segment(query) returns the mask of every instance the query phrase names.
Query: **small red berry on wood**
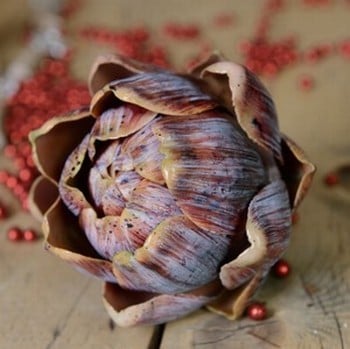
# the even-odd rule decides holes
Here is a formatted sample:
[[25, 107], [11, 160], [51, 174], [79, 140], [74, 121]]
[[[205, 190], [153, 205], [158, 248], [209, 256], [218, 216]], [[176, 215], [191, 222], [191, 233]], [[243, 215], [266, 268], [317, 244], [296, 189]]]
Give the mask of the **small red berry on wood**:
[[252, 303], [247, 307], [246, 312], [247, 315], [250, 319], [258, 321], [266, 319], [267, 315], [267, 310], [265, 304], [260, 302], [256, 302]]

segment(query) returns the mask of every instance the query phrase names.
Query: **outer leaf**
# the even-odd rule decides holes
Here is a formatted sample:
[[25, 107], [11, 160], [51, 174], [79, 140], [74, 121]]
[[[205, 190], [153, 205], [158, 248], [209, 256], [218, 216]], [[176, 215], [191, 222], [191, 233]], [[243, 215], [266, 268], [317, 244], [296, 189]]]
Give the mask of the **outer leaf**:
[[149, 123], [155, 118], [157, 114], [146, 110], [137, 106], [125, 103], [124, 105], [117, 108], [111, 108], [101, 114], [91, 131], [89, 146], [89, 154], [91, 158], [94, 156], [94, 144], [95, 140], [114, 140], [128, 136], [136, 132]]
[[[222, 297], [222, 302], [216, 301], [211, 308], [225, 314], [228, 318], [235, 318], [241, 315], [248, 300], [262, 281], [270, 268], [284, 252], [288, 244], [291, 224], [291, 212], [287, 192], [284, 183], [280, 180], [268, 184], [253, 199], [249, 206], [247, 219], [246, 230], [250, 246], [235, 259], [221, 268], [220, 274], [220, 278], [224, 286], [230, 290], [234, 290], [238, 287], [244, 285], [239, 292], [227, 293]], [[227, 304], [231, 304], [230, 308]]]
[[155, 73], [145, 73], [134, 75], [128, 78], [117, 80], [112, 82], [94, 95], [91, 105], [91, 111], [93, 115], [97, 116], [107, 109], [107, 106], [118, 105], [118, 100], [134, 104], [151, 111], [158, 113], [169, 115], [188, 115], [197, 114], [215, 108], [218, 104], [212, 97], [204, 92], [200, 88], [200, 83], [195, 83], [193, 79], [183, 76], [172, 74], [168, 72], [159, 72]]
[[213, 111], [193, 116], [181, 117], [167, 117], [155, 123], [153, 128], [161, 143], [161, 151], [165, 157], [162, 163], [163, 176], [170, 191], [177, 200], [177, 204], [189, 219], [202, 229], [221, 234], [235, 234], [242, 220], [242, 216], [251, 198], [266, 181], [264, 168], [260, 157], [249, 140], [234, 123], [227, 114]]
[[61, 176], [59, 183], [59, 189], [60, 195], [62, 199], [66, 205], [75, 215], [79, 215], [82, 209], [91, 207], [84, 194], [81, 190], [77, 188], [76, 177], [80, 170], [82, 166], [87, 153], [88, 146], [89, 142], [89, 135], [86, 135], [83, 140], [71, 153], [67, 158], [62, 171]]
[[37, 167], [41, 173], [52, 180], [57, 183], [64, 165], [66, 159], [73, 149], [81, 142], [83, 138], [90, 130], [95, 120], [89, 113], [87, 109], [83, 109], [82, 111], [78, 111], [71, 114], [50, 119], [39, 128], [29, 134], [29, 138], [32, 144], [33, 150], [33, 158]]
[[148, 64], [142, 63], [138, 61], [119, 55], [114, 55], [111, 54], [107, 55], [99, 56], [94, 63], [91, 69], [89, 77], [89, 88], [91, 93], [93, 94], [102, 88], [102, 87], [111, 82], [118, 79], [122, 79], [133, 75], [136, 73], [140, 73], [154, 71], [161, 71], [161, 68]]
[[277, 117], [274, 104], [270, 95], [258, 78], [250, 71], [241, 65], [229, 62], [217, 62], [205, 68], [202, 73], [202, 77], [207, 81], [213, 93], [221, 97], [230, 110], [234, 109], [238, 122], [247, 135], [258, 144], [273, 153], [276, 158], [282, 161], [281, 150], [281, 139], [278, 127]]
[[198, 78], [202, 77], [201, 76], [202, 71], [207, 67], [215, 63], [221, 62], [225, 60], [221, 53], [218, 51], [213, 51], [215, 52], [211, 52], [205, 57], [196, 64], [189, 70], [189, 74], [190, 74], [197, 77]]
[[206, 284], [217, 278], [218, 270], [229, 249], [231, 237], [218, 234], [213, 234], [200, 229], [184, 216], [175, 216], [165, 220], [158, 225], [147, 239], [143, 247], [136, 250], [134, 254], [123, 252], [116, 254], [113, 260], [114, 264], [114, 272], [119, 283], [122, 287], [135, 290], [173, 294], [180, 292], [185, 292]]
[[162, 295], [144, 292], [131, 291], [122, 289], [118, 285], [109, 283], [105, 284], [104, 297], [104, 304], [108, 313], [117, 325], [124, 327], [138, 325], [147, 325], [163, 323], [174, 320], [194, 311], [209, 302], [215, 299], [221, 288], [216, 281], [192, 292], [173, 295]]
[[29, 208], [33, 216], [40, 221], [42, 221], [44, 215], [56, 200], [58, 197], [58, 190], [57, 186], [48, 179], [43, 176], [38, 176], [31, 186], [30, 193], [29, 192], [28, 202]]
[[111, 262], [102, 259], [92, 247], [88, 241], [84, 233], [78, 225], [78, 221], [65, 206], [62, 201], [58, 199], [44, 216], [43, 227], [43, 231], [46, 237], [45, 245], [46, 249], [71, 264], [79, 270], [107, 281], [115, 282], [115, 278], [112, 271], [112, 266]]
[[296, 143], [286, 136], [284, 134], [282, 144], [282, 152], [284, 160], [284, 164], [281, 168], [282, 177], [286, 184], [289, 194], [291, 206], [295, 209], [297, 208], [305, 196], [311, 184], [316, 168], [307, 158], [303, 151]]

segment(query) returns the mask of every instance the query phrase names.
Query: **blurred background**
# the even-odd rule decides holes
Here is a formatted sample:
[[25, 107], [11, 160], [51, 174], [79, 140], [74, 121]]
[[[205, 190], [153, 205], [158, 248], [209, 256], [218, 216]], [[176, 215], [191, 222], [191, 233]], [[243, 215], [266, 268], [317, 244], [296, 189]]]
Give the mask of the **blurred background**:
[[[219, 341], [220, 347], [259, 348], [269, 347], [260, 337], [268, 334], [275, 347], [293, 348], [327, 348], [350, 348], [350, 336], [347, 328], [350, 317], [349, 280], [349, 257], [345, 247], [350, 241], [349, 207], [350, 203], [348, 165], [350, 158], [349, 134], [350, 130], [350, 1], [346, 0], [174, 0], [12, 0], [0, 3], [0, 113], [2, 121], [0, 167], [0, 348], [75, 348], [79, 345], [94, 349], [98, 344], [105, 348], [144, 348], [148, 347], [175, 348], [178, 340], [181, 348], [192, 348], [198, 342], [205, 348], [212, 348]], [[258, 74], [271, 92], [277, 108], [281, 130], [295, 140], [319, 168], [310, 195], [302, 206], [294, 230], [291, 246], [287, 254], [295, 273], [283, 286], [273, 281], [262, 290], [261, 297], [274, 307], [273, 324], [260, 327], [263, 334], [251, 336], [243, 323], [230, 323], [203, 312], [167, 326], [161, 344], [153, 341], [157, 333], [152, 327], [115, 333], [109, 329], [108, 322], [99, 298], [99, 282], [80, 275], [42, 250], [40, 227], [27, 212], [27, 196], [30, 185], [37, 174], [33, 166], [27, 134], [49, 118], [89, 103], [86, 81], [92, 63], [99, 54], [114, 52], [172, 69], [184, 71], [214, 50], [219, 50], [229, 59], [245, 65]], [[236, 334], [226, 338], [217, 326]], [[205, 328], [217, 328], [208, 334]]]

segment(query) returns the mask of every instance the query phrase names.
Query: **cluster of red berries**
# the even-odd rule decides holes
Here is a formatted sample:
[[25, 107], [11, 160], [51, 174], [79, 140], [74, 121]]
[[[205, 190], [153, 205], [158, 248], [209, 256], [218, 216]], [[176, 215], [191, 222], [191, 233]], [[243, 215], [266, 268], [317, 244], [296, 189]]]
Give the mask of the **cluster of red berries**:
[[[5, 132], [7, 137], [8, 144], [4, 147], [3, 153], [15, 165], [16, 173], [5, 170], [0, 170], [0, 184], [4, 185], [20, 202], [23, 209], [27, 210], [27, 200], [29, 188], [38, 174], [32, 158], [31, 147], [28, 140], [28, 135], [30, 131], [39, 127], [47, 120], [53, 116], [65, 113], [69, 110], [78, 108], [89, 103], [90, 97], [86, 85], [72, 79], [69, 73], [70, 54], [63, 60], [46, 59], [33, 77], [24, 82], [21, 86], [19, 91], [7, 102], [4, 123]], [[31, 241], [36, 240], [37, 234], [31, 230], [25, 230], [22, 232], [16, 228], [11, 228], [8, 232], [8, 239], [12, 241], [17, 241], [22, 240]]]
[[18, 175], [12, 174], [10, 171], [0, 170], [0, 184], [4, 185], [7, 189], [11, 191], [14, 196], [19, 200], [23, 209], [26, 210], [27, 208], [27, 201], [28, 191], [33, 179], [37, 172], [32, 168], [27, 167], [20, 169]]
[[243, 55], [245, 65], [251, 70], [257, 74], [268, 77], [274, 77], [284, 69], [289, 66], [297, 62], [299, 58], [299, 53], [297, 50], [296, 41], [295, 37], [291, 37], [283, 38], [277, 41], [270, 40], [268, 34], [271, 27], [271, 23], [274, 16], [284, 9], [286, 4], [284, 0], [267, 0], [263, 6], [261, 15], [256, 23], [255, 34], [251, 40], [240, 43], [239, 49]]
[[274, 77], [284, 69], [289, 66], [297, 62], [299, 55], [296, 49], [295, 39], [291, 37], [274, 42], [271, 42], [264, 38], [254, 39], [254, 40], [242, 42], [239, 47], [241, 52], [244, 56], [245, 59], [244, 64], [252, 71], [259, 75], [270, 77]]
[[87, 89], [85, 85], [77, 82], [70, 77], [69, 72], [69, 57], [62, 60], [47, 59], [35, 75], [23, 83], [20, 89], [7, 104], [6, 109], [6, 116], [4, 122], [5, 133], [8, 139], [8, 143], [4, 149], [4, 155], [12, 161], [17, 170], [17, 174], [13, 174], [8, 171], [0, 171], [0, 183], [6, 185], [20, 201], [24, 209], [26, 205], [28, 191], [33, 180], [38, 175], [34, 165], [31, 152], [31, 147], [28, 140], [28, 135], [30, 131], [39, 127], [47, 120], [53, 116], [65, 113], [69, 110], [78, 108], [89, 103], [90, 97]]
[[174, 39], [183, 40], [189, 40], [196, 39], [198, 38], [200, 34], [200, 30], [198, 26], [193, 24], [183, 24], [171, 22], [172, 23], [167, 23], [163, 28], [163, 32], [168, 36]]
[[309, 48], [304, 54], [304, 58], [306, 62], [314, 64], [319, 62], [325, 58], [327, 58], [333, 51], [334, 53], [334, 45], [330, 44], [319, 44]]
[[[350, 39], [348, 38], [343, 40], [338, 43], [323, 43], [310, 47], [304, 52], [300, 51], [297, 44], [296, 37], [283, 38], [273, 42], [268, 36], [273, 17], [286, 8], [286, 2], [283, 0], [267, 0], [263, 7], [261, 15], [256, 23], [255, 34], [250, 40], [239, 43], [239, 49], [243, 56], [244, 64], [251, 70], [259, 75], [270, 78], [274, 77], [285, 69], [299, 62], [304, 62], [313, 64], [320, 62], [332, 54], [337, 54], [346, 59], [350, 59]], [[309, 74], [304, 74], [298, 78], [298, 88], [304, 92], [312, 90], [315, 85], [315, 79]], [[318, 7], [321, 5], [329, 5], [333, 2], [330, 0], [304, 0], [304, 4], [314, 7]]]
[[[32, 229], [26, 229], [22, 230], [17, 227], [12, 227], [7, 230], [7, 237], [9, 241], [15, 242], [23, 240], [29, 242], [34, 241], [38, 239], [38, 234]], [[1, 202], [0, 207], [0, 221], [4, 220], [4, 219], [8, 218], [8, 214], [7, 210], [3, 204]]]
[[22, 241], [31, 242], [35, 241], [39, 238], [38, 237], [37, 233], [33, 230], [31, 229], [27, 229], [23, 230], [14, 226], [7, 231], [7, 237], [9, 241], [16, 242]]
[[105, 28], [100, 28], [90, 27], [82, 29], [79, 34], [83, 38], [91, 41], [110, 45], [118, 53], [141, 61], [151, 63], [163, 67], [169, 67], [170, 64], [166, 50], [161, 45], [155, 45], [150, 42], [150, 32], [143, 26], [132, 28], [127, 30], [117, 31]]

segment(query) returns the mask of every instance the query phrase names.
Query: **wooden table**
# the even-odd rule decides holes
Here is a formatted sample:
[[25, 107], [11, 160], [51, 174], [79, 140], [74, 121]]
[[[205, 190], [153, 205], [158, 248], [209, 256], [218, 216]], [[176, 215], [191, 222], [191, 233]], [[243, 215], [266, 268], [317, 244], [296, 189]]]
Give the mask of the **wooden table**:
[[[39, 225], [27, 214], [21, 211], [17, 202], [4, 187], [0, 188], [1, 199], [10, 209], [10, 217], [0, 224], [0, 349], [59, 349], [92, 348], [141, 349], [145, 348], [180, 349], [236, 348], [331, 349], [350, 348], [350, 255], [348, 251], [350, 244], [350, 193], [342, 186], [331, 188], [324, 185], [323, 178], [326, 173], [339, 165], [350, 161], [350, 61], [336, 53], [318, 64], [301, 63], [287, 69], [273, 80], [265, 80], [274, 98], [279, 115], [281, 130], [299, 142], [319, 168], [310, 193], [300, 209], [300, 221], [294, 226], [291, 244], [286, 256], [294, 270], [288, 279], [280, 280], [270, 277], [256, 298], [265, 302], [272, 313], [266, 321], [257, 322], [247, 319], [231, 322], [203, 310], [164, 326], [123, 329], [111, 326], [100, 297], [101, 282], [78, 273], [62, 262], [44, 251], [40, 242], [14, 244], [7, 241], [5, 230], [14, 225], [39, 229]], [[252, 36], [254, 24], [260, 13], [262, 1], [203, 0], [199, 1], [114, 0], [98, 1], [86, 0], [78, 13], [68, 20], [67, 27], [71, 30], [90, 24], [122, 28], [142, 22], [157, 31], [166, 21], [175, 20], [198, 23], [203, 29], [203, 33], [214, 46], [222, 50], [229, 59], [243, 60], [236, 48], [239, 41]], [[340, 0], [319, 8], [311, 8], [296, 0], [286, 2], [286, 8], [274, 17], [270, 33], [272, 38], [276, 40], [292, 32], [298, 35], [300, 49], [304, 50], [315, 43], [336, 42], [349, 37], [350, 7]], [[95, 47], [72, 36], [71, 43], [78, 50], [73, 69], [77, 77], [86, 78], [89, 66], [97, 52], [107, 50], [106, 46]], [[191, 42], [169, 41], [164, 43], [178, 66], [198, 48]], [[2, 13], [13, 15], [14, 21], [9, 21], [8, 17], [0, 19], [2, 34], [6, 23], [14, 24], [13, 34], [25, 16], [25, 9], [17, 10], [21, 1], [13, 0], [8, 4], [1, 3]], [[235, 12], [235, 23], [226, 29], [210, 26], [213, 16], [223, 12]], [[298, 88], [298, 78], [303, 74], [311, 74], [315, 79], [315, 88], [306, 93]], [[4, 65], [16, 52], [15, 43], [6, 44], [3, 40], [0, 47], [4, 53]], [[0, 161], [3, 168], [11, 166], [3, 156]], [[10, 54], [5, 48], [11, 44]]]

